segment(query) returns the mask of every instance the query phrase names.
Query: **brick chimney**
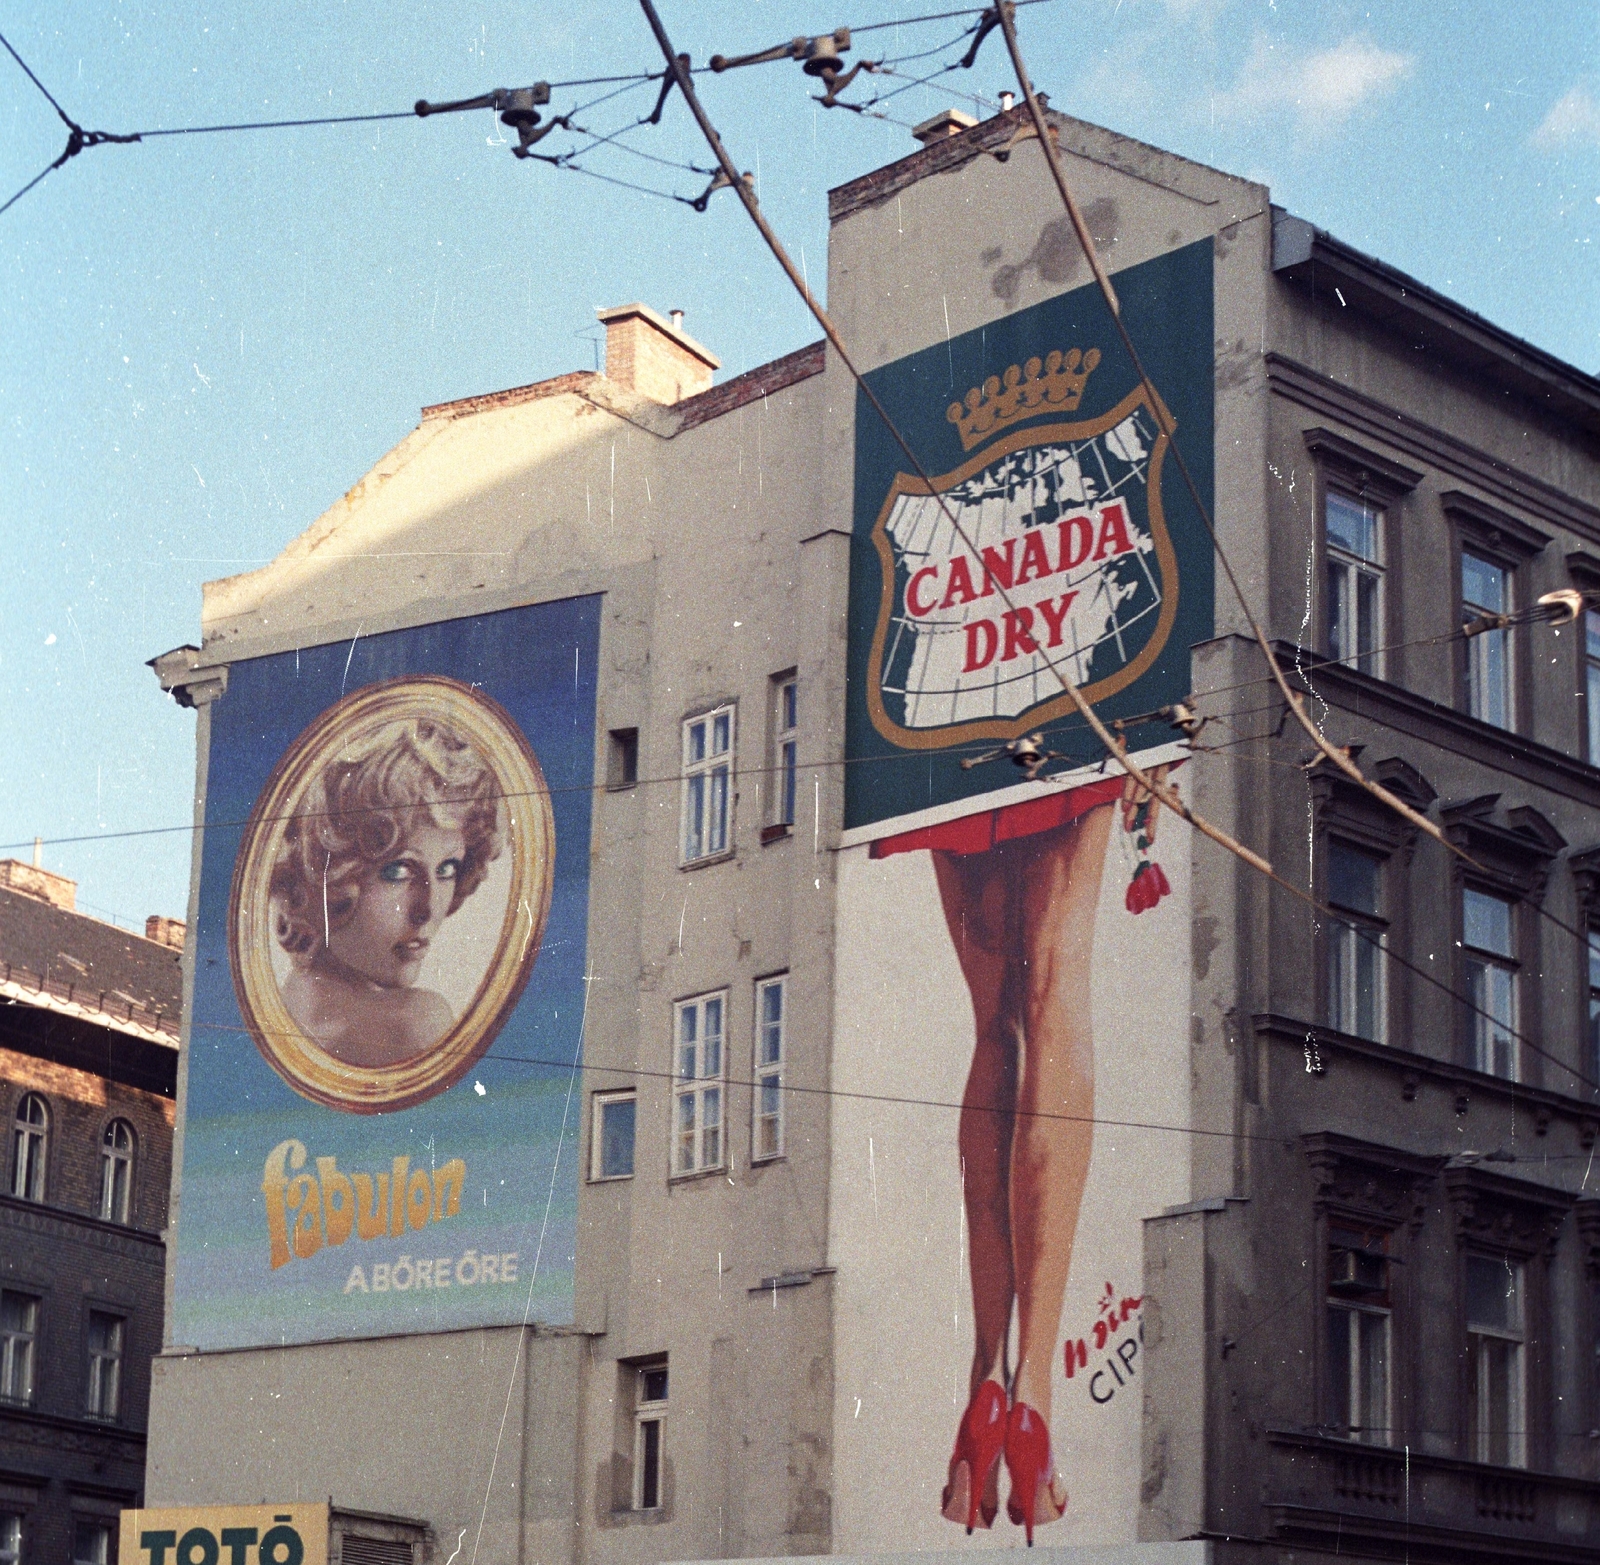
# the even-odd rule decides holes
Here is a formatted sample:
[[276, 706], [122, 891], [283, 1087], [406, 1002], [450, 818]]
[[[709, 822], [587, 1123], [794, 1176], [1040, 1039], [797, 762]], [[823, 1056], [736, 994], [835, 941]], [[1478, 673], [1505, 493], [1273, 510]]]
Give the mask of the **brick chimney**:
[[977, 120], [972, 116], [953, 108], [948, 108], [917, 125], [912, 130], [913, 137], [925, 146], [955, 136], [977, 124]]
[[682, 330], [682, 311], [673, 311], [671, 322], [643, 304], [637, 302], [596, 312], [606, 331], [605, 376], [620, 386], [659, 403], [672, 404], [709, 389], [721, 361]]
[[75, 881], [46, 870], [37, 861], [40, 855], [36, 844], [34, 865], [29, 865], [15, 859], [0, 860], [0, 885], [10, 890], [48, 903], [65, 911], [75, 911]]
[[146, 921], [145, 939], [179, 951], [184, 949], [186, 927], [183, 921], [160, 915], [149, 915]]

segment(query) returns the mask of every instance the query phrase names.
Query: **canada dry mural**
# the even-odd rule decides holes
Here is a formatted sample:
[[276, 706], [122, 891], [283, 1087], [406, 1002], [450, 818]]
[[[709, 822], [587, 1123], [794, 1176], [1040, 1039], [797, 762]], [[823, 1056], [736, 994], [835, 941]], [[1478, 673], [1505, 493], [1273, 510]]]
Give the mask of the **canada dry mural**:
[[367, 1336], [520, 1320], [571, 1321], [577, 1173], [574, 1075], [581, 1041], [598, 602], [586, 597], [237, 662], [212, 713], [195, 987], [184, 1131], [174, 1342], [202, 1349]]
[[[1189, 967], [1189, 830], [1108, 765], [1061, 687], [1071, 679], [1108, 719], [1125, 718], [1131, 749], [1181, 790], [1186, 782], [1170, 728], [1138, 719], [1188, 693], [1191, 647], [1212, 635], [1211, 552], [1146, 395], [1126, 359], [1096, 289], [1086, 287], [879, 369], [872, 387], [935, 475], [931, 487], [911, 475], [865, 398], [858, 400], [845, 851], [841, 857], [835, 1080], [835, 1129], [839, 1174], [832, 1252], [839, 1266], [840, 1533], [851, 1549], [947, 1546], [966, 1535], [1003, 1542], [1056, 1522], [1051, 1542], [1132, 1540], [1138, 1513], [1143, 1218], [1188, 1197], [1187, 1138], [1146, 1127], [1186, 1122]], [[1209, 499], [1212, 463], [1212, 254], [1207, 241], [1118, 274], [1118, 295], [1202, 492]], [[1030, 778], [995, 747], [1033, 733], [1060, 759]]]

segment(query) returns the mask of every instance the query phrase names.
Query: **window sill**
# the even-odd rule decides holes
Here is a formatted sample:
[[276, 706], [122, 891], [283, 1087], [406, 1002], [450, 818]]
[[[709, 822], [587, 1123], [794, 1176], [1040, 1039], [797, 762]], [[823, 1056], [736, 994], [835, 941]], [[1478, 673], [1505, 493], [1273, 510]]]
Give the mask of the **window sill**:
[[765, 846], [791, 839], [795, 833], [791, 823], [775, 823], [762, 828], [760, 835], [761, 846]]
[[731, 1173], [725, 1164], [687, 1172], [676, 1172], [669, 1174], [669, 1186], [686, 1185], [726, 1175], [731, 1178]]
[[680, 862], [679, 867], [681, 871], [693, 871], [732, 860], [736, 855], [736, 848], [730, 847], [720, 852], [703, 856], [695, 859]]
[[592, 1185], [627, 1183], [636, 1178], [634, 1173], [625, 1174], [589, 1176], [586, 1182]]

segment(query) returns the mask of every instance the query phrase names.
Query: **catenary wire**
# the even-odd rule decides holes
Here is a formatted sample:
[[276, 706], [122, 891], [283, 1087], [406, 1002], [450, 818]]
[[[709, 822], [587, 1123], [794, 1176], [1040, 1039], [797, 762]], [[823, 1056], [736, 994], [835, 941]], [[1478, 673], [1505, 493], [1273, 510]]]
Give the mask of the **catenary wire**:
[[6, 200], [4, 205], [0, 205], [0, 214], [2, 214], [36, 186], [51, 173], [62, 166], [63, 159], [57, 159], [46, 166], [43, 170]]
[[[946, 520], [974, 557], [979, 553], [931, 480], [921, 462], [849, 354], [829, 315], [818, 303], [759, 208], [754, 195], [739, 182], [736, 168], [700, 103], [690, 75], [675, 52], [652, 0], [639, 0], [662, 52], [692, 113], [759, 232], [827, 336], [843, 364], [942, 511]], [[1142, 789], [1202, 833], [1318, 913], [1341, 922], [1336, 912], [1280, 875], [1267, 860], [1197, 814], [1163, 781], [1140, 771], [1054, 660], [1042, 653], [1043, 660], [1115, 763]], [[1359, 772], [1347, 755], [1335, 749], [1309, 722], [1284, 678], [1228, 564], [1182, 454], [1173, 441], [1172, 449], [1203, 520], [1285, 698], [1320, 750], [1341, 771], [1470, 864], [1476, 863], [1446, 838], [1440, 828]], [[1120, 333], [1153, 408], [1163, 410], [1159, 422], [1171, 441], [1171, 424], [1115, 305], [1115, 295], [1061, 173], [1016, 43], [1007, 0], [998, 0], [997, 11], [1044, 149], [1093, 268], [1105, 291]], [[1500, 1021], [1421, 968], [1410, 967], [1417, 975], [1441, 988], [1472, 1012]], [[1598, 1084], [1573, 1067], [1557, 1061], [1570, 1076], [1592, 1087]], [[996, 584], [998, 597], [1014, 610], [1008, 588]], [[1517, 1039], [1535, 1053], [1545, 1052], [1518, 1032]]]
[[1361, 788], [1476, 868], [1482, 869], [1436, 825], [1381, 785], [1366, 777], [1347, 753], [1334, 746], [1315, 726], [1290, 688], [1229, 559], [1179, 443], [1171, 417], [1156, 390], [1121, 313], [1120, 304], [1087, 223], [1073, 198], [1043, 111], [1034, 92], [1016, 34], [1013, 0], [995, 0], [994, 10], [1014, 66], [1016, 77], [1047, 165], [1130, 362], [1141, 383], [1156, 423], [1167, 439], [1176, 464], [1239, 606], [1294, 717], [1326, 758]]
[[71, 119], [59, 103], [17, 51], [4, 36], [0, 34], [0, 42], [38, 90], [51, 105], [69, 130], [75, 130], [79, 128]]

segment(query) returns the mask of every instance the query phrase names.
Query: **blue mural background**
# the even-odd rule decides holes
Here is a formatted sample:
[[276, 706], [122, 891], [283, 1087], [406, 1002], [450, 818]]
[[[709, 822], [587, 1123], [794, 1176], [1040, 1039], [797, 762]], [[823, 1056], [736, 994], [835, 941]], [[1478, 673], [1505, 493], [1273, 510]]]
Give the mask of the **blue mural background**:
[[[522, 1321], [571, 1323], [580, 1135], [578, 1068], [582, 1035], [600, 598], [585, 596], [235, 662], [226, 694], [213, 705], [177, 1224], [172, 1342], [203, 1350], [387, 1335]], [[367, 684], [417, 673], [444, 675], [475, 686], [494, 698], [520, 726], [545, 771], [555, 822], [556, 862], [548, 924], [528, 985], [485, 1056], [450, 1090], [407, 1110], [365, 1117], [330, 1109], [301, 1098], [268, 1066], [243, 1024], [230, 973], [226, 928], [232, 872], [247, 818], [279, 757], [313, 719], [343, 696]], [[271, 1271], [261, 1182], [264, 1160], [276, 1145], [291, 1137], [305, 1144], [308, 1161], [333, 1154], [342, 1173], [387, 1171], [397, 1155], [430, 1170], [460, 1157], [468, 1167], [459, 1215], [402, 1238], [350, 1241]], [[373, 1266], [393, 1267], [402, 1257], [459, 1260], [468, 1253], [516, 1256], [517, 1281], [373, 1292]], [[356, 1264], [363, 1266], [368, 1289], [345, 1291]]]

